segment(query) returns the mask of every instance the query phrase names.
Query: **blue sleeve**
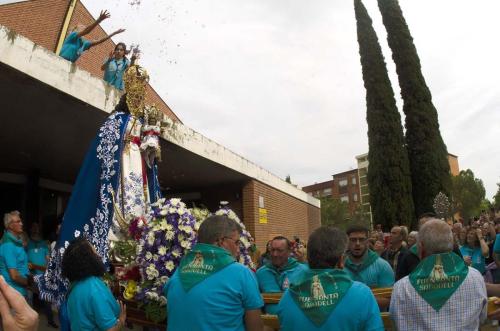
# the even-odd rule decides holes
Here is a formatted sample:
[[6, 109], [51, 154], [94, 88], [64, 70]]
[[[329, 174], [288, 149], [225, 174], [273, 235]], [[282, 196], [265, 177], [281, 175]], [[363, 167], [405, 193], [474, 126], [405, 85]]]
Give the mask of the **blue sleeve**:
[[369, 288], [365, 286], [365, 294], [366, 298], [364, 306], [366, 309], [365, 313], [366, 315], [363, 321], [365, 322], [364, 326], [361, 330], [370, 331], [383, 331], [384, 327], [382, 319], [380, 314], [380, 310], [375, 298]]
[[493, 250], [494, 253], [499, 254], [500, 254], [500, 234], [497, 234], [495, 240]]
[[380, 270], [378, 280], [378, 287], [390, 287], [394, 284], [395, 280], [395, 277], [394, 272], [388, 262], [382, 259], [379, 259], [379, 261], [383, 261], [383, 263], [380, 263]]
[[242, 273], [242, 278], [241, 283], [243, 287], [242, 296], [243, 308], [246, 310], [250, 310], [259, 309], [264, 306], [264, 303], [261, 295], [259, 291], [258, 284], [256, 278], [253, 273], [249, 269], [245, 267]]
[[82, 41], [82, 48], [81, 46], [82, 51], [88, 50], [91, 46], [92, 44], [89, 40], [82, 38], [81, 37]]
[[7, 269], [16, 269], [17, 271], [17, 253], [15, 249], [15, 245], [11, 243], [5, 243], [3, 249], [4, 247], [3, 251], [5, 262]]
[[64, 43], [75, 43], [78, 37], [78, 33], [75, 31], [72, 32], [68, 35], [64, 41]]
[[[117, 324], [118, 319], [115, 313], [116, 307], [118, 304], [108, 288], [104, 288], [100, 289], [96, 288], [93, 292], [91, 298], [91, 302], [93, 309], [95, 321], [96, 324], [100, 330], [107, 330]], [[102, 284], [103, 288], [107, 285]]]

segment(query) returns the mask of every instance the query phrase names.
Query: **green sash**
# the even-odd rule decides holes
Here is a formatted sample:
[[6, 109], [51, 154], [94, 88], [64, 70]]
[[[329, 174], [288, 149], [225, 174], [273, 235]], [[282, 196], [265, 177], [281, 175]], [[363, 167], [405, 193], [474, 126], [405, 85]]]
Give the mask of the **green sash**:
[[236, 262], [233, 256], [226, 250], [217, 246], [197, 243], [191, 251], [187, 253], [180, 263], [179, 268], [179, 275], [182, 286], [186, 292], [196, 285], [223, 268], [232, 263]]
[[337, 269], [311, 269], [304, 272], [302, 280], [297, 283], [290, 286], [289, 291], [292, 298], [298, 306], [311, 321], [318, 327], [322, 325], [328, 318], [337, 305], [343, 298], [353, 283], [345, 271]]
[[414, 244], [414, 245], [409, 248], [411, 249], [409, 249], [411, 253], [412, 253], [418, 257], [419, 257], [418, 248], [416, 244]]
[[368, 249], [365, 254], [360, 264], [356, 264], [352, 261], [350, 257], [347, 257], [346, 261], [345, 262], [345, 267], [349, 269], [351, 271], [356, 274], [362, 271], [367, 268], [375, 262], [379, 257], [379, 255], [373, 251], [369, 249]]
[[289, 288], [289, 282], [288, 278], [284, 279], [282, 279], [282, 274], [286, 271], [296, 268], [299, 264], [299, 263], [296, 259], [292, 258], [288, 258], [287, 264], [280, 268], [275, 267], [272, 263], [270, 263], [266, 264], [266, 266], [273, 274], [275, 278], [277, 283], [281, 289], [283, 291]]
[[10, 231], [6, 230], [1, 240], [1, 244], [11, 242], [18, 246], [23, 246], [23, 242], [22, 239], [17, 237], [13, 234]]
[[442, 307], [458, 288], [465, 279], [468, 273], [468, 268], [460, 257], [451, 251], [450, 253], [437, 254], [429, 256], [422, 260], [413, 272], [408, 276], [411, 284], [422, 298], [438, 312]]

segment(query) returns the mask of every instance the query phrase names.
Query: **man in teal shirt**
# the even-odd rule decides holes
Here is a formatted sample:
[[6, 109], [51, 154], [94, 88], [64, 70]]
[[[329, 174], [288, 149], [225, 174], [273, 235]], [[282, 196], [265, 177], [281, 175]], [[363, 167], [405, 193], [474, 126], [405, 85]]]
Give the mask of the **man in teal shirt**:
[[241, 229], [236, 222], [224, 216], [211, 216], [201, 223], [198, 233], [198, 243], [192, 249], [181, 261], [179, 266], [173, 276], [164, 287], [164, 292], [167, 299], [167, 330], [242, 331], [262, 331], [263, 325], [260, 317], [263, 301], [259, 292], [257, 283], [252, 271], [244, 265], [237, 263], [235, 259], [239, 252], [239, 241]]
[[[356, 225], [348, 228], [347, 233], [349, 239], [347, 257], [345, 263], [345, 269], [352, 279], [363, 283], [371, 288], [381, 288], [393, 286], [395, 279], [394, 272], [387, 261], [378, 256], [378, 254], [368, 249], [367, 242], [369, 232], [367, 228], [363, 226]], [[390, 302], [390, 298], [378, 298], [378, 303], [381, 308], [387, 308]]]
[[27, 254], [26, 254], [21, 237], [23, 230], [23, 224], [18, 211], [13, 211], [4, 215], [4, 219], [5, 231], [1, 241], [0, 250], [0, 272], [8, 284], [20, 292], [23, 296], [27, 296], [28, 275], [29, 275]]
[[[271, 262], [258, 269], [256, 273], [259, 285], [259, 288], [262, 293], [277, 293], [285, 291], [290, 285], [292, 283], [298, 279], [304, 271], [308, 270], [307, 265], [300, 263], [296, 260], [290, 257], [291, 251], [291, 246], [289, 241], [286, 237], [278, 236], [272, 239], [270, 251]], [[265, 312], [269, 314], [276, 314], [277, 310], [277, 304], [265, 304]]]
[[291, 285], [280, 301], [278, 307], [278, 316], [280, 321], [281, 331], [293, 331], [338, 330], [353, 331], [384, 330], [378, 306], [376, 301], [371, 291], [366, 285], [352, 280], [342, 268], [343, 264], [343, 254], [345, 250], [347, 239], [345, 233], [334, 227], [325, 226], [315, 230], [310, 236], [308, 241], [307, 254], [310, 269], [304, 272], [301, 279]]

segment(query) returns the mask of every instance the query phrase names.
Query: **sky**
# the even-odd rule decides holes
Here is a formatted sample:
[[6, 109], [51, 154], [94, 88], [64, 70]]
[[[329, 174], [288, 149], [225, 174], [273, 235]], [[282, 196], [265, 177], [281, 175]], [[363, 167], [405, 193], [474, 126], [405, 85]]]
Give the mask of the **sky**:
[[[365, 94], [358, 49], [353, 1], [345, 0], [81, 0], [96, 18], [101, 9], [108, 9], [112, 17], [101, 24], [108, 33], [123, 27], [127, 31], [112, 38], [116, 42], [138, 45], [142, 52], [141, 64], [148, 69], [153, 87], [187, 126], [283, 178], [290, 174], [293, 183], [303, 186], [329, 180], [333, 174], [357, 168], [355, 156], [368, 152]], [[500, 85], [498, 81], [500, 50], [498, 39], [500, 0], [479, 0], [472, 2], [464, 0], [400, 0], [400, 5], [412, 35], [421, 61], [423, 74], [430, 89], [439, 118], [441, 133], [449, 152], [458, 156], [460, 170], [469, 168], [484, 182], [487, 198], [491, 199], [500, 181], [500, 152], [498, 135], [500, 131]], [[376, 0], [364, 0], [372, 20], [384, 53], [400, 113], [402, 108], [398, 81]]]

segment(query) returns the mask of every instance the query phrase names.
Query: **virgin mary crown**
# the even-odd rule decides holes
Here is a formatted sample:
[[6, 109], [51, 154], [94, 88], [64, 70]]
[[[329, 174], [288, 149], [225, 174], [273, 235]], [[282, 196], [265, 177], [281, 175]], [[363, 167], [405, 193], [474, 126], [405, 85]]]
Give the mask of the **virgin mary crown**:
[[130, 112], [134, 116], [139, 117], [143, 117], [145, 103], [146, 89], [147, 85], [149, 81], [149, 76], [146, 70], [142, 67], [138, 65], [131, 65], [126, 71], [123, 78], [125, 84], [126, 96], [126, 103]]

